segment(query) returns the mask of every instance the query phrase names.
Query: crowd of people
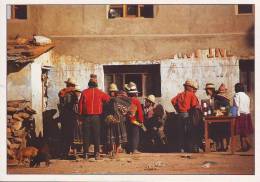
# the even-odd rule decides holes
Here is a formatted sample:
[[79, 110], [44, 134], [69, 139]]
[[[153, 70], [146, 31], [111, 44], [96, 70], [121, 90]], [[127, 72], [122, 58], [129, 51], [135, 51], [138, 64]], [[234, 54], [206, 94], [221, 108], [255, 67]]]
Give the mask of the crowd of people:
[[[97, 75], [91, 73], [87, 88], [82, 91], [78, 88], [76, 83], [70, 78], [66, 81], [66, 87], [59, 92], [59, 108], [61, 124], [62, 141], [61, 158], [68, 159], [71, 149], [77, 157], [77, 144], [83, 145], [83, 158], [87, 159], [91, 157], [89, 150], [90, 144], [94, 144], [94, 157], [97, 161], [101, 159], [100, 150], [100, 146], [103, 145], [102, 152], [113, 158], [120, 152], [125, 152], [131, 154], [138, 154], [153, 145], [166, 145], [169, 138], [166, 137], [164, 125], [165, 117], [165, 111], [162, 105], [157, 103], [154, 95], [148, 95], [143, 105], [138, 98], [138, 90], [136, 84], [133, 82], [126, 83], [123, 90], [119, 90], [115, 83], [110, 84], [108, 94], [98, 89]], [[175, 122], [176, 123], [177, 149], [178, 152], [200, 152], [203, 148], [203, 107], [196, 95], [198, 88], [198, 84], [196, 81], [188, 80], [183, 84], [184, 90], [172, 98], [171, 102], [176, 112], [177, 118]], [[243, 84], [239, 83], [235, 84], [235, 94], [233, 98], [233, 104], [231, 107], [231, 100], [228, 96], [227, 89], [222, 83], [217, 91], [213, 83], [207, 83], [205, 89], [206, 93], [209, 97], [208, 102], [214, 109], [223, 108], [231, 108], [230, 113], [236, 117], [236, 134], [240, 135], [241, 147], [240, 151], [247, 151], [252, 147], [248, 137], [253, 131], [252, 123], [250, 113], [250, 99], [245, 92]], [[228, 149], [230, 137], [228, 125], [224, 123], [218, 123], [210, 127], [211, 138], [216, 144], [216, 151], [224, 151]], [[226, 139], [226, 145], [223, 144]]]

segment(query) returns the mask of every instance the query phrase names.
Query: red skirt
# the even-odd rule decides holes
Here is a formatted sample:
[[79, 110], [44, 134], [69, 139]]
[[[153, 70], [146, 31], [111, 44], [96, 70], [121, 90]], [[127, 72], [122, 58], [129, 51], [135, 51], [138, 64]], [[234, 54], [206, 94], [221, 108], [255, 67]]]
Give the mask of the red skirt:
[[237, 135], [248, 136], [248, 135], [253, 133], [253, 128], [252, 124], [251, 115], [249, 114], [243, 114], [241, 113], [236, 119], [236, 133]]

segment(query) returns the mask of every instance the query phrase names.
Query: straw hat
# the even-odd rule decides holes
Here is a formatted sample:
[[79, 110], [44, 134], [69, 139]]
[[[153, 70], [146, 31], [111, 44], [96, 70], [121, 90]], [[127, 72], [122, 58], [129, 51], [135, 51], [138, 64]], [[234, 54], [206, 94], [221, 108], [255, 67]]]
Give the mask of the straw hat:
[[219, 88], [218, 91], [220, 93], [226, 93], [227, 92], [227, 88], [226, 88], [225, 84], [222, 83]]
[[199, 87], [198, 82], [197, 81], [193, 81], [193, 88], [198, 89]]
[[125, 84], [125, 88], [128, 93], [138, 93], [138, 91], [135, 83], [134, 82], [130, 82], [127, 84]]
[[186, 80], [184, 84], [183, 85], [183, 86], [187, 86], [194, 87], [193, 85], [193, 81], [191, 80]]
[[63, 81], [67, 84], [71, 84], [76, 86], [77, 85], [75, 81], [71, 78], [67, 78], [69, 79], [67, 81]]
[[81, 92], [81, 90], [79, 86], [77, 85], [75, 88], [76, 93], [77, 92]]
[[117, 85], [115, 83], [111, 83], [109, 87], [109, 91], [112, 92], [117, 92], [118, 90]]
[[212, 83], [206, 83], [206, 85], [205, 89], [215, 89], [215, 85]]
[[149, 96], [145, 98], [147, 100], [153, 103], [155, 103], [155, 96], [153, 95], [149, 95]]

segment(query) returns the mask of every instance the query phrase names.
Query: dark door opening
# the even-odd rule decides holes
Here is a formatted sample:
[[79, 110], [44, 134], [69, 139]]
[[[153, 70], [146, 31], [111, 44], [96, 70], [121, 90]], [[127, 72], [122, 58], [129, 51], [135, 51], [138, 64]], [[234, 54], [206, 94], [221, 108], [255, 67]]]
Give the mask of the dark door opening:
[[130, 82], [131, 81], [135, 83], [136, 83], [138, 91], [139, 91], [139, 96], [142, 97], [148, 96], [149, 94], [153, 94], [157, 97], [161, 97], [161, 82], [160, 69], [160, 65], [158, 64], [154, 64], [152, 65], [108, 65], [103, 67], [104, 69], [105, 90], [108, 91], [108, 88], [111, 83], [116, 83], [118, 87], [118, 89], [122, 90], [124, 89], [124, 85]]

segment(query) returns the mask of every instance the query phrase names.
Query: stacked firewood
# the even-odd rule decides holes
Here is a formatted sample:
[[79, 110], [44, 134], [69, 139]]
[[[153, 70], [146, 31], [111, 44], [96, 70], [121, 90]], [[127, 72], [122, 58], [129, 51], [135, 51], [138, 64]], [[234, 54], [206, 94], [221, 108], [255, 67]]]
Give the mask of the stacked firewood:
[[16, 160], [17, 153], [18, 153], [20, 149], [25, 148], [27, 145], [28, 140], [33, 137], [33, 136], [35, 132], [35, 123], [33, 115], [37, 112], [30, 107], [30, 102], [25, 100], [15, 100], [13, 101], [8, 101], [7, 104], [7, 147], [8, 161], [15, 160]]

